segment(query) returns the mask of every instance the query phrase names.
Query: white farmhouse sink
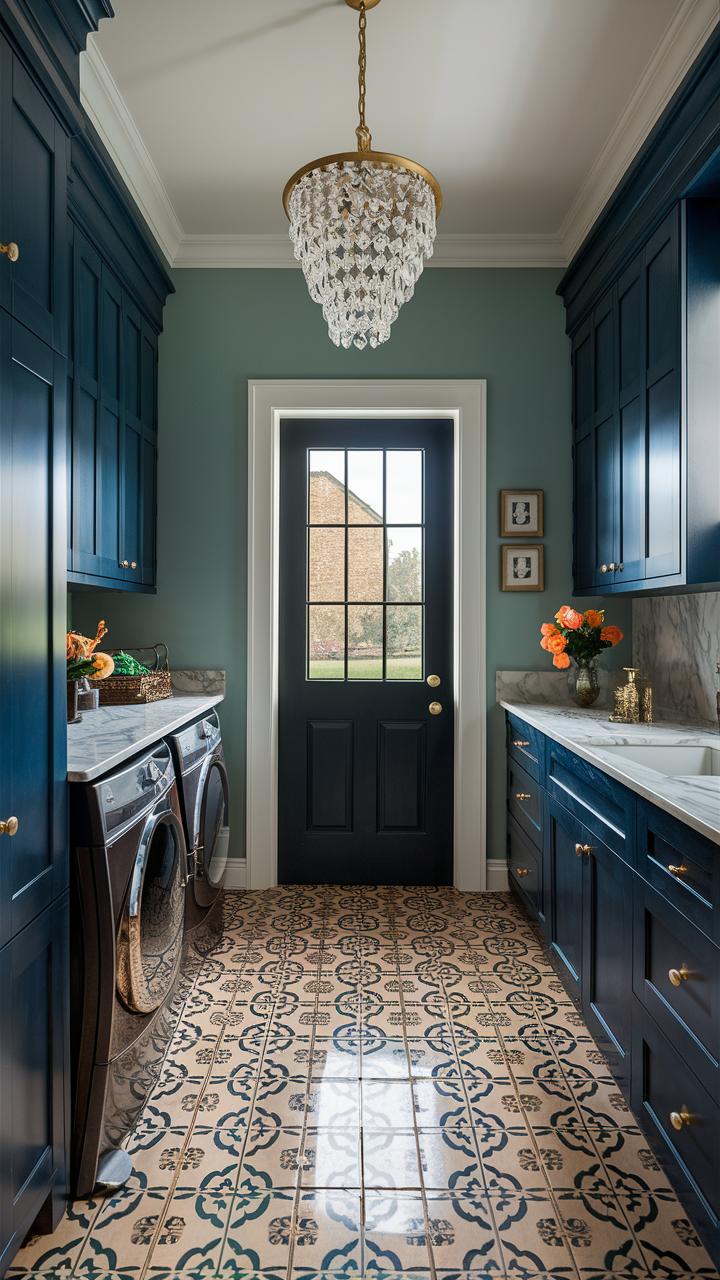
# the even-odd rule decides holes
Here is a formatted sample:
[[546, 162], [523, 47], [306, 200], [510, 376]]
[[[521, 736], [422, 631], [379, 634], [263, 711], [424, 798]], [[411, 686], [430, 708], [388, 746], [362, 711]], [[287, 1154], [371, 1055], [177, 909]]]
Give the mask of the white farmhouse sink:
[[606, 751], [669, 776], [688, 777], [720, 777], [720, 747], [692, 745], [602, 745], [602, 749]]

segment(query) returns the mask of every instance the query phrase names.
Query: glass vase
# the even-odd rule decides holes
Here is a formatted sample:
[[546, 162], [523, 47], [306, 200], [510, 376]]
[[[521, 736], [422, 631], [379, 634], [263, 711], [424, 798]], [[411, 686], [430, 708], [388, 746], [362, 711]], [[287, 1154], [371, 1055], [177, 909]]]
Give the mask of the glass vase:
[[600, 692], [599, 674], [595, 666], [594, 660], [578, 662], [571, 658], [567, 676], [569, 693], [575, 704], [581, 707], [588, 707], [594, 703], [598, 697]]

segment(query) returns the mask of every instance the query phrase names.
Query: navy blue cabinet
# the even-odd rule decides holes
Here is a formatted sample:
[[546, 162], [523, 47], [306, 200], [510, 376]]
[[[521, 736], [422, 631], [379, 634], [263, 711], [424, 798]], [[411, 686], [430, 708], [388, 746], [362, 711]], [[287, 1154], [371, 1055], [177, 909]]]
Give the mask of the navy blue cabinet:
[[13, 264], [4, 256], [0, 273], [0, 305], [52, 348], [66, 355], [67, 347], [67, 246], [66, 238], [67, 134], [16, 53], [4, 39], [0, 38], [0, 165], [3, 171], [0, 186], [0, 240], [5, 244], [13, 240], [19, 247], [19, 257]]
[[73, 281], [71, 467], [68, 569], [69, 582], [134, 590], [153, 590], [155, 582], [157, 335], [88, 239], [71, 223], [73, 246]]

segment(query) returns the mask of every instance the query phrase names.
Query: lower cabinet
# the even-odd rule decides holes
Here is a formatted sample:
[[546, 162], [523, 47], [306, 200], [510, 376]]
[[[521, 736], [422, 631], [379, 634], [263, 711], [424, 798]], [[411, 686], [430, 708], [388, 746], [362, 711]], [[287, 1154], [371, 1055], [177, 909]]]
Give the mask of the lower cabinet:
[[[720, 945], [720, 850], [717, 845], [550, 740], [538, 742], [538, 732], [514, 716], [508, 725], [508, 869], [510, 885], [543, 929], [550, 957], [568, 993], [581, 1006], [587, 1025], [715, 1264], [720, 1263]], [[532, 772], [518, 756], [518, 743], [531, 744], [536, 758]]]
[[66, 1142], [70, 1114], [67, 1094], [70, 1076], [69, 1052], [68, 965], [69, 913], [67, 892], [14, 937], [0, 952], [0, 1151], [0, 1275], [13, 1257], [33, 1223], [42, 1231], [53, 1231], [64, 1211], [67, 1161]]

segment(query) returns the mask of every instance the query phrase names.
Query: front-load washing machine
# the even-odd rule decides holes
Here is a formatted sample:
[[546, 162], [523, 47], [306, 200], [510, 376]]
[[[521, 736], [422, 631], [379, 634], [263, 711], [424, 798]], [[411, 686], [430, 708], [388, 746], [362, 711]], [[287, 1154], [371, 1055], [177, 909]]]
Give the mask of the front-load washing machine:
[[99, 781], [71, 786], [73, 862], [73, 928], [72, 1037], [76, 1086], [73, 1127], [74, 1178], [77, 1196], [89, 1195], [96, 1184], [119, 1185], [132, 1171], [132, 1161], [121, 1148], [156, 1080], [180, 1012], [180, 967], [183, 945], [187, 855], [171, 752], [163, 742]]
[[186, 929], [193, 929], [204, 919], [224, 885], [229, 839], [228, 810], [228, 783], [218, 716], [214, 710], [167, 739], [174, 758], [184, 822], [189, 861], [186, 916]]

